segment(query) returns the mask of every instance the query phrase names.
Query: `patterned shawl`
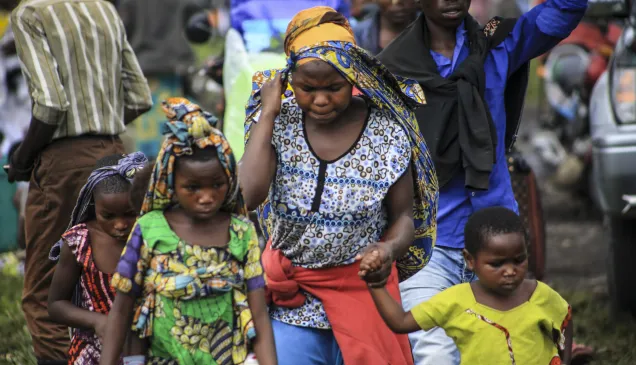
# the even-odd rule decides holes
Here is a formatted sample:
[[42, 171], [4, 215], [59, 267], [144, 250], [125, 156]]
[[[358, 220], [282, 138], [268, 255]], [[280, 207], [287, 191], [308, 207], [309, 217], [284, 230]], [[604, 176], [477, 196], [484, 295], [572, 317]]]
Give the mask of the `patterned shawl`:
[[214, 116], [204, 111], [197, 105], [183, 98], [170, 98], [163, 102], [163, 110], [169, 120], [162, 126], [162, 132], [166, 137], [162, 145], [156, 160], [155, 168], [142, 206], [141, 215], [153, 210], [163, 210], [172, 204], [174, 195], [174, 164], [177, 157], [185, 155], [192, 155], [194, 146], [201, 149], [210, 148], [215, 148], [229, 181], [230, 187], [221, 210], [231, 213], [247, 216], [248, 213], [238, 183], [236, 162], [228, 142], [222, 132], [215, 128], [217, 120]]
[[[400, 124], [406, 132], [410, 140], [412, 149], [412, 167], [415, 191], [414, 208], [415, 240], [405, 256], [397, 260], [400, 281], [405, 280], [424, 267], [430, 258], [436, 237], [436, 217], [438, 197], [438, 183], [432, 160], [425, 142], [421, 134], [413, 111], [416, 107], [425, 103], [423, 92], [418, 82], [392, 75], [380, 62], [353, 43], [352, 38], [348, 36], [352, 31], [346, 19], [330, 7], [317, 7], [300, 12], [290, 23], [286, 32], [285, 49], [288, 56], [287, 68], [257, 72], [253, 77], [253, 91], [246, 108], [245, 143], [249, 140], [251, 125], [257, 123], [261, 108], [261, 99], [260, 90], [264, 83], [273, 79], [279, 72], [287, 82], [296, 65], [308, 59], [319, 59], [331, 65], [379, 109], [390, 110], [395, 117], [395, 122]], [[262, 228], [265, 234], [269, 236], [270, 225], [267, 221], [271, 207], [268, 200], [258, 210]], [[282, 98], [288, 98], [294, 95], [291, 85], [288, 81]]]

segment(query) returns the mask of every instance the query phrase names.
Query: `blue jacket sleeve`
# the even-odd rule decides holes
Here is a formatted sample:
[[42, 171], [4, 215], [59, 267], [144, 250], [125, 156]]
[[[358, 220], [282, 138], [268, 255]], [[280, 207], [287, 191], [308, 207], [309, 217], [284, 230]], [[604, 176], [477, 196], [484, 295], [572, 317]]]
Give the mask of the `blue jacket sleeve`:
[[538, 5], [519, 18], [513, 30], [503, 42], [509, 58], [509, 74], [513, 73], [530, 60], [548, 51], [569, 35], [577, 27], [587, 8], [587, 0], [548, 0], [542, 4]]

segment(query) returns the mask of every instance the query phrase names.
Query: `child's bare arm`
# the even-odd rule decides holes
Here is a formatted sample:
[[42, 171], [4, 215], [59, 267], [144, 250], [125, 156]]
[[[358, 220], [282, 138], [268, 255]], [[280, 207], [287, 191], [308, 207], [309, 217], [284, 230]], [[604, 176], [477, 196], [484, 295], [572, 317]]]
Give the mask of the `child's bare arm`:
[[148, 343], [147, 339], [143, 339], [139, 338], [138, 334], [137, 334], [131, 330], [128, 330], [127, 336], [123, 353], [123, 356], [132, 356], [141, 355], [146, 356], [148, 349]]
[[81, 270], [75, 259], [70, 247], [64, 242], [61, 249], [60, 258], [56, 268], [49, 292], [48, 303], [48, 311], [51, 318], [57, 322], [74, 328], [91, 329], [95, 331], [100, 339], [104, 338], [106, 323], [106, 315], [86, 310], [76, 306], [71, 302], [73, 293], [80, 278]]
[[135, 298], [129, 294], [118, 291], [109, 314], [106, 330], [106, 335], [103, 343], [103, 347], [101, 356], [100, 365], [115, 365], [119, 364], [120, 357], [122, 353], [123, 347], [129, 331], [132, 321]]
[[254, 344], [254, 349], [259, 365], [277, 365], [277, 358], [272, 327], [265, 299], [264, 289], [261, 288], [248, 292], [248, 302], [253, 318], [256, 332], [256, 336]]
[[573, 335], [573, 322], [571, 318], [565, 330], [565, 339], [564, 350], [559, 350], [559, 355], [562, 361], [562, 365], [569, 365], [571, 360], [572, 353]]
[[421, 329], [410, 312], [405, 312], [400, 304], [391, 297], [385, 287], [379, 288], [374, 288], [370, 287], [369, 289], [376, 306], [384, 321], [391, 330], [396, 333], [412, 333]]

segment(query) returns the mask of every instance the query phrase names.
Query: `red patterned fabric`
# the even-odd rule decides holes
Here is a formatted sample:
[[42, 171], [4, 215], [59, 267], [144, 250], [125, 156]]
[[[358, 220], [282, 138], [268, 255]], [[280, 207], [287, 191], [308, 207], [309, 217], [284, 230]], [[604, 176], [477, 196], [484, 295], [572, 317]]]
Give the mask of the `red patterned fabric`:
[[[62, 237], [71, 250], [82, 270], [79, 285], [79, 307], [96, 313], [108, 314], [114, 300], [115, 292], [110, 285], [111, 275], [99, 271], [93, 259], [89, 233], [86, 224], [79, 224], [68, 230]], [[75, 329], [69, 351], [69, 365], [98, 364], [102, 346], [96, 334], [92, 330]]]
[[[365, 283], [358, 275], [359, 269], [359, 262], [350, 265], [321, 269], [307, 269], [293, 265], [291, 261], [284, 256], [280, 250], [273, 250], [269, 241], [262, 255], [262, 263], [267, 279], [266, 297], [270, 303], [293, 308], [301, 306], [305, 300], [302, 290], [320, 299], [325, 309], [333, 332], [346, 364], [383, 365], [389, 364], [412, 365], [413, 361], [408, 336], [393, 333], [382, 320]], [[400, 301], [397, 273], [397, 269], [394, 265], [386, 287], [393, 298]]]

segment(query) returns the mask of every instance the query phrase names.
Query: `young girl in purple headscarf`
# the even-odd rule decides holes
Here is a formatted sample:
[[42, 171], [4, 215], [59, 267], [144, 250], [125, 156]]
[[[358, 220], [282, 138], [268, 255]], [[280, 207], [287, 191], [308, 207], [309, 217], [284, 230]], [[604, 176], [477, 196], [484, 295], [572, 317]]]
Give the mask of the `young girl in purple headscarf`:
[[51, 251], [51, 259], [59, 260], [49, 292], [49, 315], [61, 324], [74, 328], [73, 332], [68, 364], [74, 365], [95, 364], [99, 362], [107, 315], [114, 299], [115, 292], [110, 285], [111, 278], [139, 211], [140, 207], [134, 207], [131, 201], [140, 200], [130, 196], [132, 182], [135, 174], [145, 166], [148, 161], [143, 153], [138, 152], [128, 155], [113, 155], [102, 158], [97, 164], [81, 191], [76, 205], [72, 214], [70, 227]]

